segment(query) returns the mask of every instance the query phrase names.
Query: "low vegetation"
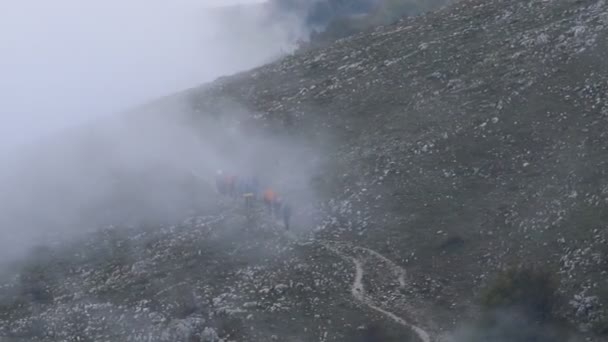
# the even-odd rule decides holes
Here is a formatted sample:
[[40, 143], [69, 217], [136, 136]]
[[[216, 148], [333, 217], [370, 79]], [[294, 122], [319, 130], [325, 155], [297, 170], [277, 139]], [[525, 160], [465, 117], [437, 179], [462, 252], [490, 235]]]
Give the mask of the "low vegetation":
[[305, 49], [316, 48], [327, 46], [337, 40], [372, 28], [381, 25], [387, 25], [397, 22], [400, 18], [418, 15], [437, 8], [450, 2], [450, 0], [387, 0], [383, 1], [379, 1], [377, 6], [370, 7], [373, 9], [361, 14], [352, 14], [353, 10], [345, 11], [334, 10], [331, 16], [334, 19], [329, 20], [326, 26], [323, 30], [313, 32], [308, 42], [301, 43], [301, 48]]
[[553, 313], [559, 301], [557, 293], [558, 283], [552, 274], [545, 270], [527, 267], [511, 268], [501, 272], [496, 277], [485, 289], [479, 299], [482, 317], [459, 339], [470, 342], [482, 341], [517, 342], [528, 341], [543, 342], [568, 341], [568, 327], [562, 324]]
[[511, 268], [499, 274], [493, 282], [484, 291], [481, 296], [480, 301], [482, 308], [485, 312], [490, 312], [498, 310], [515, 310], [520, 311], [531, 319], [538, 321], [544, 321], [551, 319], [553, 311], [558, 300], [557, 291], [558, 284], [552, 274], [547, 271], [534, 268]]

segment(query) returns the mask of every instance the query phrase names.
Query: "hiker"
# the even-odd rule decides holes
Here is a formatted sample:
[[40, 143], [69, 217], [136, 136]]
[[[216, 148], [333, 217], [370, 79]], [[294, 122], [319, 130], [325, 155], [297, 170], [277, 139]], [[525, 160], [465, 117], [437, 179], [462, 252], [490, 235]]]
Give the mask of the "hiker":
[[273, 208], [274, 202], [276, 198], [276, 195], [272, 189], [269, 188], [264, 191], [263, 196], [263, 200], [268, 211], [271, 215], [273, 212]]
[[245, 201], [245, 205], [248, 209], [252, 207], [254, 198], [254, 194], [251, 192], [247, 192], [242, 195]]
[[258, 178], [256, 176], [252, 176], [250, 181], [251, 191], [254, 195], [254, 198], [258, 198], [260, 194], [260, 186]]
[[236, 197], [236, 180], [237, 182], [236, 176], [232, 175], [228, 176], [227, 175], [225, 179], [226, 183], [226, 187], [227, 189], [226, 191], [228, 195], [234, 198]]
[[246, 181], [243, 179], [237, 179], [236, 184], [236, 195], [241, 196], [246, 192], [245, 187], [246, 189]]
[[222, 170], [218, 170], [216, 174], [216, 188], [219, 194], [224, 195], [226, 194], [226, 189], [223, 172]]
[[272, 202], [274, 218], [278, 220], [282, 219], [281, 218], [281, 212], [282, 202], [282, 198], [278, 197], [276, 197], [273, 203]]
[[286, 230], [289, 230], [290, 226], [290, 220], [292, 213], [292, 209], [291, 207], [288, 203], [284, 203], [282, 207], [282, 214], [284, 225]]
[[241, 185], [242, 189], [241, 190], [241, 194], [245, 200], [245, 204], [247, 208], [251, 208], [253, 203], [253, 201], [255, 198], [255, 194], [253, 188], [253, 187], [250, 181], [243, 181]]

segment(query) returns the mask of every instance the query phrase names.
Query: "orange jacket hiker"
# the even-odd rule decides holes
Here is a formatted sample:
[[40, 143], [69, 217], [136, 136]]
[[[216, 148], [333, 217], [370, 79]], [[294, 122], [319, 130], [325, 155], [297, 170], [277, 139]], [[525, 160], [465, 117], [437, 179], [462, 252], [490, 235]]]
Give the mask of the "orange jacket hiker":
[[236, 194], [236, 176], [232, 175], [226, 175], [224, 179], [226, 187], [226, 191], [228, 195], [233, 196], [237, 195]]
[[270, 189], [268, 189], [264, 191], [263, 196], [263, 200], [268, 211], [268, 212], [272, 214], [273, 208], [273, 202], [274, 202], [276, 198], [276, 194]]
[[263, 196], [263, 200], [266, 202], [271, 203], [275, 200], [276, 196], [276, 195], [271, 189], [267, 189], [266, 191], [265, 189]]

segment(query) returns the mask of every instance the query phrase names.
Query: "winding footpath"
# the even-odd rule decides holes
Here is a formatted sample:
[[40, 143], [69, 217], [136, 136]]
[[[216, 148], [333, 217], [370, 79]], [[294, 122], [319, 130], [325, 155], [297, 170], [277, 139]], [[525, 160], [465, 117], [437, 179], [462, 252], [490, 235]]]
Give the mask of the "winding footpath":
[[356, 246], [351, 247], [357, 250], [365, 251], [373, 255], [387, 263], [395, 274], [396, 275], [401, 288], [405, 288], [406, 284], [405, 279], [406, 275], [406, 271], [400, 266], [396, 264], [391, 260], [387, 258], [378, 252], [368, 248]]
[[[333, 246], [328, 242], [322, 242], [323, 246], [343, 259], [351, 261], [355, 266], [355, 274], [354, 281], [351, 287], [351, 292], [354, 298], [371, 309], [389, 318], [395, 322], [413, 331], [422, 342], [431, 342], [430, 335], [423, 329], [401, 318], [393, 313], [382, 308], [374, 304], [370, 298], [366, 296], [363, 281], [364, 274], [363, 262], [357, 258], [346, 255], [337, 248]], [[366, 251], [389, 264], [398, 277], [399, 282], [402, 287], [405, 286], [405, 271], [399, 266], [395, 264], [390, 260], [377, 252], [367, 248], [353, 246], [352, 249]]]
[[[411, 323], [391, 312], [382, 308], [374, 303], [373, 300], [366, 295], [363, 280], [365, 273], [362, 260], [345, 254], [333, 245], [339, 245], [347, 247], [355, 251], [359, 251], [375, 257], [388, 265], [396, 277], [401, 288], [406, 288], [406, 270], [375, 250], [364, 247], [354, 246], [347, 244], [334, 241], [328, 241], [316, 240], [324, 247], [344, 260], [351, 261], [355, 267], [355, 275], [353, 284], [351, 286], [351, 292], [354, 298], [369, 308], [381, 314], [402, 326], [414, 332], [421, 342], [431, 342], [430, 334], [423, 329]], [[299, 240], [295, 233], [289, 231], [284, 231], [284, 235], [290, 240], [295, 242]], [[226, 216], [222, 215], [217, 221], [221, 220]]]

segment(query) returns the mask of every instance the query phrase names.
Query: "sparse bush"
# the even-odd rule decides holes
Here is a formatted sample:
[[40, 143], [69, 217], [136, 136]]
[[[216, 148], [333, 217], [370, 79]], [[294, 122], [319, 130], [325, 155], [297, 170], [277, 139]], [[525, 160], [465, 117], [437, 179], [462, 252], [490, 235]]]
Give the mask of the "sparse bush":
[[383, 336], [381, 328], [377, 325], [372, 324], [365, 328], [362, 332], [362, 341], [365, 342], [376, 342], [385, 341], [385, 337]]
[[215, 316], [217, 327], [217, 333], [221, 336], [228, 336], [232, 339], [236, 340], [240, 340], [247, 336], [246, 328], [242, 320], [236, 317], [224, 313], [220, 313]]
[[167, 311], [171, 317], [175, 317], [179, 319], [185, 319], [193, 315], [201, 312], [202, 308], [199, 302], [196, 297], [192, 291], [180, 289], [176, 289], [176, 290], [169, 293], [169, 297], [165, 298], [171, 302], [171, 309]]
[[520, 310], [530, 318], [535, 320], [544, 321], [550, 318], [557, 301], [557, 282], [549, 272], [533, 268], [511, 268], [499, 274], [494, 281], [483, 292], [480, 299], [480, 303], [484, 311], [489, 312], [504, 309], [513, 309]]
[[461, 247], [465, 244], [465, 241], [461, 236], [457, 235], [451, 235], [446, 238], [442, 241], [440, 243], [438, 247], [441, 250], [446, 251], [450, 251], [455, 250]]
[[597, 290], [598, 299], [598, 303], [600, 303], [600, 307], [597, 315], [591, 327], [592, 331], [599, 335], [604, 336], [608, 336], [608, 309], [606, 305], [601, 303], [608, 303], [608, 286], [604, 285], [605, 286], [600, 286]]
[[56, 261], [50, 248], [43, 246], [38, 246], [33, 249], [29, 258], [21, 270], [20, 275], [20, 293], [36, 303], [49, 304], [53, 299], [53, 295], [50, 288], [55, 284], [56, 279], [53, 273]]
[[455, 341], [480, 342], [490, 341], [497, 342], [551, 342], [568, 341], [571, 327], [552, 315], [558, 301], [557, 291], [558, 283], [549, 271], [527, 267], [517, 267], [508, 269], [498, 274], [494, 280], [482, 292], [479, 299], [482, 310], [482, 317], [469, 328], [465, 330], [463, 336], [458, 336]]
[[592, 327], [592, 331], [599, 335], [604, 336], [608, 335], [608, 318], [604, 318], [594, 323]]
[[570, 341], [569, 337], [570, 335], [567, 329], [558, 324], [539, 324], [531, 321], [516, 311], [504, 310], [498, 310], [487, 314], [482, 320], [463, 332], [452, 341], [462, 342], [561, 342]]
[[[337, 40], [372, 28], [379, 25], [385, 25], [394, 23], [403, 17], [418, 15], [451, 2], [451, 0], [386, 0], [374, 5], [368, 6], [373, 2], [369, 2], [365, 8], [358, 8], [352, 7], [352, 0], [343, 5], [339, 5], [332, 10], [320, 7], [316, 9], [317, 16], [323, 12], [323, 19], [320, 17], [313, 21], [323, 23], [324, 28], [321, 32], [313, 31], [308, 42], [301, 42], [299, 47], [303, 50], [322, 47], [329, 45]], [[333, 0], [328, 2], [336, 3]]]
[[53, 297], [50, 286], [53, 282], [42, 265], [31, 265], [23, 269], [20, 278], [21, 294], [26, 296], [31, 299], [31, 302], [47, 304], [53, 301]]

